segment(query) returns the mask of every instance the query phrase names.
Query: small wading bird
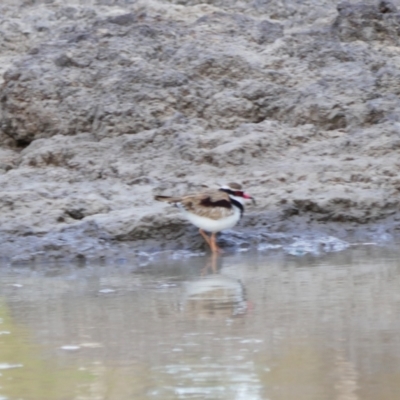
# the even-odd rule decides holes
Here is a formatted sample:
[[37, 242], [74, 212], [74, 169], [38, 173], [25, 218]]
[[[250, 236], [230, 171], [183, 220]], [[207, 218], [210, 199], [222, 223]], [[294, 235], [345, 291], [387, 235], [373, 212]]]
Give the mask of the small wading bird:
[[[249, 194], [243, 192], [239, 184], [235, 183], [231, 183], [216, 190], [211, 190], [200, 193], [180, 197], [160, 196], [155, 196], [155, 200], [172, 203], [178, 206], [185, 216], [191, 223], [199, 228], [199, 232], [210, 247], [213, 253], [222, 252], [216, 243], [216, 233], [225, 229], [229, 229], [236, 225], [242, 216], [244, 211], [244, 204], [246, 200], [251, 200], [254, 205], [255, 201]], [[211, 236], [208, 236], [205, 231], [211, 232]]]

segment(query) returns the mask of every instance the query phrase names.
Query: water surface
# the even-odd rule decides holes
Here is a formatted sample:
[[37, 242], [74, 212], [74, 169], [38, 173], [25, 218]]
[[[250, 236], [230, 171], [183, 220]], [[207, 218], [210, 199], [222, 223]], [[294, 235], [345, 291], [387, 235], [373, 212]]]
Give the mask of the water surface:
[[123, 400], [127, 399], [298, 400], [398, 400], [400, 390], [400, 250], [370, 246], [355, 246], [344, 251], [325, 255], [296, 257], [279, 251], [262, 253], [225, 255], [215, 263], [206, 256], [175, 260], [159, 258], [156, 262], [140, 268], [126, 260], [114, 265], [29, 265], [0, 268], [0, 399], [18, 400], [94, 399]]

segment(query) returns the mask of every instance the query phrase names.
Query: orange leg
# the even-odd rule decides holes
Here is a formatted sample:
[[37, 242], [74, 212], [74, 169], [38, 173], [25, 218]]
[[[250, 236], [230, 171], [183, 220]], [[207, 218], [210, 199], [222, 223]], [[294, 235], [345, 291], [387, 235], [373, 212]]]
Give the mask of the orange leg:
[[201, 229], [199, 229], [199, 232], [204, 239], [211, 248], [210, 239], [205, 232]]
[[216, 234], [215, 232], [211, 234], [210, 241], [210, 245], [212, 252], [218, 254], [223, 252], [222, 249], [219, 248], [216, 242]]
[[199, 229], [199, 232], [204, 239], [210, 247], [213, 254], [223, 253], [222, 249], [220, 249], [216, 243], [216, 233], [212, 233], [210, 238], [202, 229]]

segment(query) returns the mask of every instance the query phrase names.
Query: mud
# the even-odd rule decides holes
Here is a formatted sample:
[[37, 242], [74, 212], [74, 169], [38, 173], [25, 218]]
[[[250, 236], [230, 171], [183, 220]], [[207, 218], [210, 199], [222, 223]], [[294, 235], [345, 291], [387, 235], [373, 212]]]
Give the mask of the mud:
[[0, 70], [3, 74], [0, 92], [0, 249], [3, 258], [16, 262], [43, 257], [117, 257], [122, 254], [141, 256], [164, 250], [204, 251], [202, 240], [175, 209], [153, 201], [153, 194], [180, 194], [233, 181], [241, 182], [257, 200], [257, 207], [249, 207], [241, 224], [234, 231], [221, 234], [221, 244], [228, 250], [289, 245], [307, 239], [317, 246], [333, 237], [339, 242], [374, 241], [381, 242], [398, 240], [400, 228], [400, 158], [400, 91], [399, 2], [365, 2], [361, 3], [270, 1], [200, 3], [196, 1], [74, 1], [53, 1], [3, 1], [0, 7]]

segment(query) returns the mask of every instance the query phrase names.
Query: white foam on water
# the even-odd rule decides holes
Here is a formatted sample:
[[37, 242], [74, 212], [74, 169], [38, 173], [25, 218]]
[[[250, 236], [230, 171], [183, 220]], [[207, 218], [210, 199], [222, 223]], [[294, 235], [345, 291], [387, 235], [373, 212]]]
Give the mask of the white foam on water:
[[283, 247], [285, 252], [291, 255], [297, 256], [301, 256], [307, 254], [319, 255], [325, 252], [336, 252], [341, 251], [347, 249], [350, 245], [349, 243], [339, 239], [332, 236], [323, 236], [319, 238], [299, 238], [289, 245]]
[[4, 363], [0, 363], [0, 370], [5, 370], [10, 369], [19, 368], [23, 367], [23, 364], [14, 364]]
[[77, 347], [92, 348], [100, 348], [104, 346], [100, 343], [94, 342], [84, 342], [86, 343], [82, 343]]
[[76, 351], [80, 349], [82, 347], [75, 345], [63, 345], [65, 346], [61, 346], [60, 349], [68, 351]]
[[282, 248], [282, 245], [274, 244], [265, 243], [261, 243], [257, 246], [257, 250], [260, 251], [272, 250]]
[[100, 293], [106, 294], [115, 292], [115, 290], [113, 289], [108, 288], [104, 288], [104, 289], [99, 290], [99, 294]]
[[241, 340], [240, 343], [263, 343], [263, 340], [257, 339], [243, 339], [245, 340]]

